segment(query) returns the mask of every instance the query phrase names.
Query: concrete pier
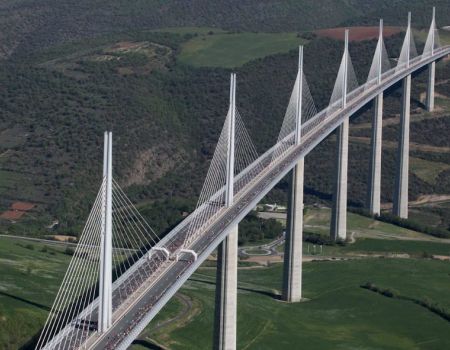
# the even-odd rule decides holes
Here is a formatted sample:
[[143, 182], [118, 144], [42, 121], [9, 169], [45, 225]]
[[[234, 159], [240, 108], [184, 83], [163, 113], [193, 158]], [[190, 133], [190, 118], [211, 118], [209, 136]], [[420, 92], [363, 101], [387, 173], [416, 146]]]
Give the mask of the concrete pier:
[[404, 78], [403, 83], [402, 109], [400, 117], [400, 128], [398, 152], [397, 165], [397, 171], [394, 191], [393, 206], [393, 214], [402, 218], [408, 218], [408, 192], [409, 146], [410, 114], [410, 105], [411, 83], [411, 75]]
[[432, 112], [434, 111], [435, 99], [435, 62], [433, 62], [428, 65], [428, 83], [426, 99], [426, 105], [427, 111]]
[[219, 245], [218, 250], [216, 285], [216, 296], [214, 334], [214, 350], [236, 350], [236, 321], [237, 299], [237, 274], [238, 252], [238, 229], [237, 225], [224, 241]]
[[282, 299], [288, 302], [299, 302], [302, 297], [302, 248], [303, 244], [302, 240], [303, 236], [303, 202], [304, 180], [304, 158], [297, 163], [293, 170], [290, 185], [290, 191], [288, 205], [288, 212], [286, 232], [284, 258], [283, 286]]
[[348, 148], [349, 126], [349, 118], [346, 118], [337, 130], [337, 146], [335, 182], [334, 187], [332, 211], [331, 224], [330, 230], [331, 238], [335, 240], [339, 239], [346, 240], [347, 216], [347, 183], [348, 161]]
[[374, 113], [372, 121], [371, 150], [371, 158], [369, 164], [369, 175], [368, 186], [367, 207], [372, 215], [379, 215], [380, 213], [381, 178], [381, 167], [382, 145], [382, 128], [383, 106], [383, 92], [374, 99]]

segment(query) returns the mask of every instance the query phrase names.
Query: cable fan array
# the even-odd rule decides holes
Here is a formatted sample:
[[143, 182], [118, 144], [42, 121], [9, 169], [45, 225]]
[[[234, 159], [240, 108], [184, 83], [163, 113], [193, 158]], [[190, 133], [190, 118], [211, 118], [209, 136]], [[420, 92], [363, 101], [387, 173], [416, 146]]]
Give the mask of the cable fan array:
[[344, 80], [346, 80], [346, 89], [345, 94], [346, 96], [351, 92], [356, 89], [359, 85], [350, 55], [347, 49], [343, 56], [341, 62], [338, 73], [328, 107], [327, 112], [328, 115], [333, 113], [342, 107], [342, 101], [344, 94]]
[[[302, 99], [301, 104], [301, 123], [302, 125], [316, 115], [317, 111], [304, 73], [300, 74], [299, 72], [293, 87], [288, 106], [286, 110], [281, 129], [277, 140], [277, 144], [272, 154], [272, 161], [274, 161], [286, 152], [289, 148], [295, 144], [295, 132], [297, 125], [298, 98], [300, 95]], [[299, 93], [300, 86], [300, 79], [302, 79], [301, 90]]]
[[435, 9], [433, 9], [433, 16], [431, 25], [427, 37], [422, 56], [431, 56], [434, 50], [438, 49], [441, 45], [439, 34], [439, 31], [436, 25], [435, 16]]
[[[42, 331], [36, 349], [46, 348], [57, 349], [78, 348], [98, 327], [98, 306], [101, 241], [103, 226], [104, 198], [106, 185], [104, 180], [98, 193], [67, 270], [45, 325]], [[149, 259], [139, 259], [150, 252], [152, 248], [158, 243], [159, 237], [143, 218], [132, 203], [127, 197], [117, 182], [113, 180], [112, 197], [112, 278], [113, 282], [112, 301], [112, 312], [125, 304], [129, 297], [145, 283], [166, 260], [164, 255], [158, 252], [149, 255]], [[128, 273], [131, 266], [135, 265], [139, 260], [140, 266], [132, 273]]]
[[347, 61], [346, 101], [349, 102], [354, 98], [358, 97], [362, 92], [371, 88], [378, 84], [378, 75], [380, 70], [381, 79], [384, 79], [401, 71], [408, 65], [425, 58], [429, 57], [433, 52], [441, 47], [438, 31], [433, 13], [433, 18], [422, 55], [418, 56], [409, 17], [408, 25], [401, 51], [397, 64], [394, 69], [391, 69], [390, 60], [384, 42], [382, 35], [380, 35], [366, 83], [358, 88], [358, 83], [350, 55], [346, 49], [347, 58], [343, 56], [331, 98], [329, 106], [324, 110], [315, 115], [309, 122], [302, 125], [302, 135], [307, 133], [323, 123], [327, 118], [327, 116], [332, 115], [342, 107], [343, 88], [343, 84], [345, 69], [345, 61]]
[[375, 52], [369, 72], [366, 84], [364, 89], [366, 90], [379, 83], [379, 78], [382, 78], [384, 73], [388, 72], [391, 68], [389, 57], [385, 45], [380, 28], [380, 37], [377, 44]]
[[412, 60], [418, 56], [418, 55], [412, 31], [410, 24], [409, 24], [406, 32], [405, 39], [402, 46], [401, 51], [395, 71], [397, 72], [403, 69], [410, 64]]
[[[230, 106], [217, 144], [199, 198], [194, 215], [190, 222], [183, 246], [186, 247], [190, 245], [201, 232], [201, 230], [225, 205], [225, 190], [229, 142], [231, 110]], [[235, 141], [234, 191], [234, 195], [238, 195], [241, 190], [263, 169], [263, 165], [259, 163], [252, 164], [258, 157], [257, 152], [239, 112], [235, 107]]]

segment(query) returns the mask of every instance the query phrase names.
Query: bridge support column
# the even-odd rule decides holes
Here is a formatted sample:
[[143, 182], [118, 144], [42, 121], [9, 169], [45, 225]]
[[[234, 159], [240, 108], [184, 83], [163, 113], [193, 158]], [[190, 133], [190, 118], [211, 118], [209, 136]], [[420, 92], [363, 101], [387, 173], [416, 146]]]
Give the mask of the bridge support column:
[[434, 111], [435, 99], [435, 62], [433, 62], [428, 65], [428, 83], [426, 101], [426, 105], [427, 111], [432, 112]]
[[371, 215], [379, 215], [380, 213], [381, 176], [381, 166], [382, 144], [382, 127], [383, 105], [383, 93], [381, 93], [375, 98], [374, 105], [375, 110], [372, 122], [371, 152], [371, 158], [369, 166], [369, 174], [368, 189], [367, 206]]
[[285, 241], [283, 282], [283, 286], [282, 299], [288, 302], [297, 302], [301, 301], [302, 295], [302, 258], [303, 218], [303, 202], [304, 180], [304, 159], [301, 159], [292, 171], [292, 176], [290, 186], [290, 190], [288, 206], [288, 213]]
[[236, 350], [236, 333], [237, 311], [237, 274], [238, 252], [238, 227], [236, 226], [224, 241], [219, 245], [217, 263], [216, 290], [215, 319], [214, 332], [214, 350]]
[[397, 171], [394, 191], [393, 214], [402, 218], [408, 218], [408, 185], [409, 153], [409, 140], [410, 118], [410, 105], [411, 83], [411, 75], [409, 75], [403, 79], [403, 86], [402, 109], [400, 117], [400, 129], [397, 164]]
[[346, 118], [337, 130], [337, 143], [336, 170], [333, 199], [330, 236], [335, 240], [341, 239], [346, 240], [347, 216], [347, 183], [348, 161], [348, 148], [349, 126], [349, 118]]

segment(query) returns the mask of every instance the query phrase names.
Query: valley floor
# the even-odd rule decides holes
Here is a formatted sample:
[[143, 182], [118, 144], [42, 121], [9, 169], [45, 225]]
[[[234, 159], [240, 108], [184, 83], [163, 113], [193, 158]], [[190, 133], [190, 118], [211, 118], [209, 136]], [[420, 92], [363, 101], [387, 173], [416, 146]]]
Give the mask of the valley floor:
[[[362, 348], [369, 349], [441, 349], [449, 347], [450, 317], [449, 289], [450, 265], [444, 258], [450, 256], [450, 241], [430, 237], [420, 233], [373, 220], [356, 214], [349, 213], [349, 229], [354, 241], [343, 246], [323, 246], [323, 250], [314, 252], [312, 244], [304, 242], [305, 265], [303, 277], [305, 303], [287, 304], [280, 301], [282, 264], [270, 262], [266, 266], [247, 260], [240, 261], [238, 304], [238, 349], [292, 349], [296, 343], [310, 349]], [[64, 246], [1, 236], [0, 249], [0, 349], [27, 348], [26, 344], [44, 323], [70, 259], [70, 250]], [[214, 307], [215, 261], [207, 261], [193, 276], [136, 341], [132, 349], [211, 349]], [[309, 209], [305, 219], [305, 231], [326, 234], [329, 209]], [[283, 243], [278, 240], [273, 247], [280, 262]], [[257, 254], [260, 248], [253, 246], [247, 250]], [[370, 283], [371, 288], [362, 288]]]

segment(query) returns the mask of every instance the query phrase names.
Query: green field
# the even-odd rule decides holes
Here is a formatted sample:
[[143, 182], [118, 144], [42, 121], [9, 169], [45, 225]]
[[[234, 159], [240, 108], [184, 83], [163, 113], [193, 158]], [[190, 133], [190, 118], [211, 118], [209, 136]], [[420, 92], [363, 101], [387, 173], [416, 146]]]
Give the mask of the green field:
[[[443, 262], [427, 260], [374, 259], [332, 262], [315, 262], [304, 265], [304, 297], [310, 301], [291, 305], [280, 302], [272, 294], [278, 295], [280, 291], [282, 267], [278, 265], [262, 269], [239, 271], [238, 316], [238, 349], [293, 349], [298, 344], [307, 349], [443, 349], [450, 347], [450, 323], [427, 309], [412, 302], [385, 297], [359, 287], [364, 283], [371, 282], [381, 287], [394, 289], [404, 296], [421, 300], [427, 298], [450, 310], [450, 303], [448, 298], [449, 288], [450, 264]], [[199, 303], [201, 310], [190, 320], [184, 320], [182, 328], [161, 329], [154, 333], [150, 324], [142, 338], [148, 340], [152, 339], [173, 349], [210, 349], [212, 338], [214, 283], [214, 271], [200, 269], [182, 289], [182, 293]]]
[[347, 247], [349, 251], [358, 252], [369, 252], [380, 253], [384, 252], [395, 253], [405, 253], [414, 255], [417, 254], [426, 254], [445, 255], [450, 256], [450, 244], [421, 241], [411, 241], [371, 239], [361, 239], [353, 244], [351, 244]]
[[[278, 53], [283, 53], [293, 49], [301, 44], [305, 44], [307, 41], [298, 37], [297, 33], [253, 33], [249, 32], [237, 33], [227, 33], [222, 30], [217, 28], [201, 27], [176, 27], [172, 28], [165, 28], [157, 31], [181, 34], [195, 34], [196, 36], [182, 45], [181, 52], [178, 57], [179, 62], [199, 67], [215, 67], [232, 68], [241, 66], [249, 61]], [[440, 35], [442, 44], [449, 44], [450, 33], [446, 31], [441, 31]], [[415, 31], [416, 37], [420, 40], [426, 40], [427, 31]]]
[[219, 28], [209, 27], [166, 27], [168, 28], [164, 28], [153, 30], [156, 32], [162, 32], [178, 34], [187, 34], [202, 35], [220, 33], [224, 33], [225, 31]]
[[[362, 238], [346, 246], [324, 246], [324, 255], [335, 256], [360, 254], [407, 253], [419, 258], [405, 259], [361, 258], [354, 260], [304, 263], [304, 296], [311, 301], [294, 305], [288, 305], [280, 302], [273, 297], [280, 294], [282, 265], [277, 264], [265, 269], [245, 262], [241, 262], [239, 300], [239, 348], [252, 349], [287, 349], [301, 341], [307, 349], [360, 348], [364, 345], [368, 349], [384, 348], [401, 349], [442, 349], [449, 345], [449, 340], [442, 335], [449, 331], [449, 323], [423, 307], [408, 301], [387, 298], [376, 293], [360, 288], [361, 283], [371, 282], [381, 287], [397, 290], [401, 295], [421, 300], [430, 300], [449, 309], [450, 303], [447, 297], [449, 290], [450, 265], [446, 262], [420, 258], [424, 253], [431, 254], [450, 255], [450, 245], [436, 242], [389, 240]], [[16, 349], [25, 343], [42, 327], [67, 267], [70, 257], [64, 253], [64, 248], [0, 237], [0, 349]], [[211, 347], [214, 285], [214, 265], [206, 263], [181, 290], [181, 294], [168, 304], [146, 330], [134, 348], [139, 349], [153, 348], [151, 344], [162, 344], [172, 349], [207, 349]], [[360, 222], [365, 222], [366, 218], [361, 217]], [[356, 215], [352, 223], [358, 221]], [[173, 322], [165, 323], [174, 318]]]
[[450, 31], [448, 30], [440, 30], [439, 32], [439, 36], [441, 44], [442, 45], [450, 45]]
[[195, 66], [216, 67], [231, 68], [240, 66], [252, 60], [274, 54], [287, 52], [306, 42], [305, 40], [298, 37], [296, 33], [219, 33], [221, 34], [203, 35], [197, 36], [183, 44], [181, 51], [178, 57], [179, 62]]
[[[391, 238], [395, 239], [400, 238], [429, 238], [429, 236], [407, 229], [394, 225], [376, 220], [350, 212], [347, 212], [347, 222], [349, 235], [353, 232], [358, 236], [367, 236], [371, 237], [378, 236], [384, 238]], [[305, 216], [305, 231], [320, 234], [325, 236], [329, 236], [329, 222], [331, 214], [331, 210], [328, 208], [323, 208], [319, 209], [308, 209], [307, 213]]]
[[[429, 242], [425, 241], [405, 240], [382, 239], [360, 238], [354, 243], [343, 246], [338, 245], [330, 246], [326, 245], [322, 246], [322, 252], [320, 252], [320, 248], [317, 244], [314, 252], [314, 244], [308, 242], [304, 242], [303, 247], [303, 253], [307, 255], [348, 257], [381, 255], [406, 254], [417, 257], [436, 255], [443, 255], [450, 256], [450, 244], [446, 243]], [[280, 252], [284, 252], [284, 245], [280, 245], [276, 250]]]
[[450, 164], [448, 164], [437, 162], [433, 162], [425, 160], [420, 158], [410, 157], [410, 171], [418, 177], [424, 181], [431, 184], [435, 184], [436, 180], [440, 173], [446, 170], [450, 169]]
[[70, 257], [64, 253], [64, 249], [25, 241], [0, 237], [0, 349], [17, 349], [33, 336], [43, 325], [67, 267]]
[[[450, 45], [450, 31], [441, 29], [439, 31], [439, 40], [441, 45]], [[428, 30], [414, 30], [414, 36], [419, 39], [425, 41], [427, 37], [428, 33]]]

